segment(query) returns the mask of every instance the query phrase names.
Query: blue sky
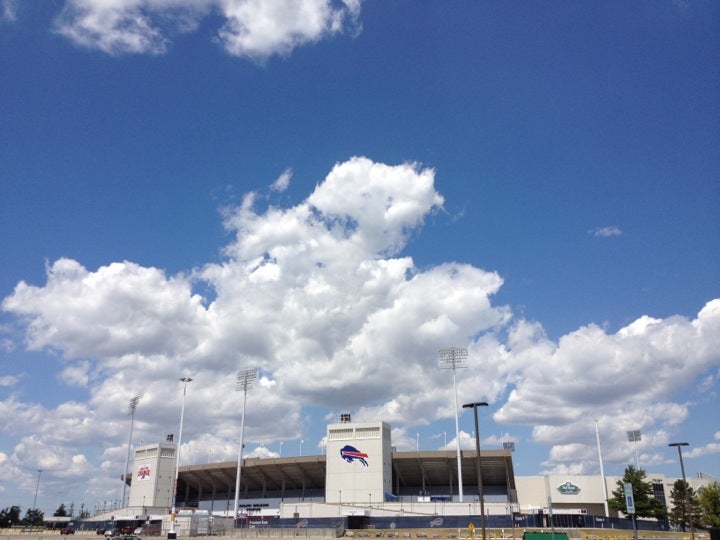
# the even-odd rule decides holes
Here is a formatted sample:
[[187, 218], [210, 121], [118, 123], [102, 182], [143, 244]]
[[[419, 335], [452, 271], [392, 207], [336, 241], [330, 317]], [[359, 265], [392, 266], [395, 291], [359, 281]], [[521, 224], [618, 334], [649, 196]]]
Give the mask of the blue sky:
[[[715, 2], [384, 2], [126, 0], [109, 7], [99, 0], [3, 1], [0, 24], [0, 299], [0, 506], [32, 506], [38, 469], [43, 469], [37, 506], [50, 513], [62, 502], [89, 506], [119, 498], [129, 429], [128, 400], [140, 393], [132, 444], [159, 441], [179, 427], [181, 376], [190, 375], [183, 437], [183, 462], [234, 459], [239, 435], [240, 393], [233, 391], [235, 371], [256, 366], [261, 375], [248, 400], [245, 438], [248, 454], [264, 456], [298, 453], [321, 452], [325, 426], [347, 411], [357, 419], [388, 421], [398, 449], [455, 447], [451, 376], [438, 367], [438, 348], [453, 345], [469, 348], [468, 368], [457, 373], [459, 401], [489, 401], [480, 421], [484, 449], [515, 441], [516, 474], [597, 474], [595, 420], [601, 435], [606, 474], [620, 474], [636, 455], [624, 432], [640, 428], [639, 461], [648, 472], [678, 475], [679, 464], [668, 442], [687, 440], [686, 472], [720, 475], [720, 426], [717, 419], [720, 370], [720, 114], [720, 8]], [[473, 447], [472, 418], [461, 414], [461, 447]]]

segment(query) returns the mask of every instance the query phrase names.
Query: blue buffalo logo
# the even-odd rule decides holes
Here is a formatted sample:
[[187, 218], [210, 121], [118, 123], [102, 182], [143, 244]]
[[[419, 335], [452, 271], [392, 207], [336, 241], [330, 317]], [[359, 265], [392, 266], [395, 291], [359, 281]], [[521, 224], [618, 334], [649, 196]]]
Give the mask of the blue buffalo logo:
[[430, 521], [430, 527], [440, 527], [444, 523], [444, 519], [441, 517], [437, 517]]
[[349, 463], [351, 463], [355, 460], [357, 460], [365, 466], [369, 466], [365, 458], [368, 458], [368, 454], [361, 452], [353, 446], [347, 445], [340, 450], [340, 454], [343, 459]]

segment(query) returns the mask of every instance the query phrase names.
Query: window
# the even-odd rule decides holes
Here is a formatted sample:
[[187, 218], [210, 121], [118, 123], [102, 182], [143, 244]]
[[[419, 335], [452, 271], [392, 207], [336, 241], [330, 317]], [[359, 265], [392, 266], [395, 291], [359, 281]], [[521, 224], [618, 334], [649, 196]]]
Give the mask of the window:
[[661, 482], [653, 482], [653, 494], [654, 498], [661, 502], [664, 505], [666, 505], [666, 500], [665, 496], [664, 487]]
[[380, 427], [373, 427], [369, 428], [356, 428], [356, 438], [380, 438]]
[[348, 428], [346, 429], [337, 429], [329, 430], [328, 437], [329, 440], [335, 440], [352, 439], [353, 433], [353, 428]]

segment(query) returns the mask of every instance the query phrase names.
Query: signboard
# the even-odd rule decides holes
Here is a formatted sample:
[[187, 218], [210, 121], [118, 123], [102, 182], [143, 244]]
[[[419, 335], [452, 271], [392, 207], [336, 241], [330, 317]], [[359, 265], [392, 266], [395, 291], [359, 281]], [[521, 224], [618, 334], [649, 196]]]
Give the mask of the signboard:
[[562, 484], [556, 488], [561, 494], [566, 495], [576, 495], [580, 493], [581, 489], [580, 487], [568, 481]]
[[634, 502], [633, 491], [631, 483], [624, 483], [624, 490], [627, 512], [628, 515], [635, 514], [636, 512]]
[[141, 465], [138, 470], [136, 476], [137, 480], [141, 481], [150, 478], [151, 474], [150, 466], [146, 465]]

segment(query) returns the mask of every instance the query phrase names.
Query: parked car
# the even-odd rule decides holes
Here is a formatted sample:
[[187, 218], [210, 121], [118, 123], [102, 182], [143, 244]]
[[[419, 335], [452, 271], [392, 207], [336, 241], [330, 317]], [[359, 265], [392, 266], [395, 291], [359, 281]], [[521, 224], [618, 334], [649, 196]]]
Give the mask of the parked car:
[[132, 526], [123, 526], [122, 528], [121, 526], [120, 533], [123, 535], [130, 535], [132, 534], [134, 529], [133, 528]]
[[145, 536], [159, 536], [161, 533], [161, 524], [147, 524], [142, 526], [140, 532], [136, 531], [135, 534], [141, 534]]
[[119, 535], [119, 530], [117, 529], [108, 529], [104, 531], [104, 535], [106, 538], [110, 538], [115, 537]]
[[65, 527], [60, 530], [60, 534], [63, 535], [73, 535], [75, 534], [75, 530], [73, 528], [69, 527]]
[[139, 536], [133, 535], [121, 535], [117, 537], [117, 540], [142, 540]]

